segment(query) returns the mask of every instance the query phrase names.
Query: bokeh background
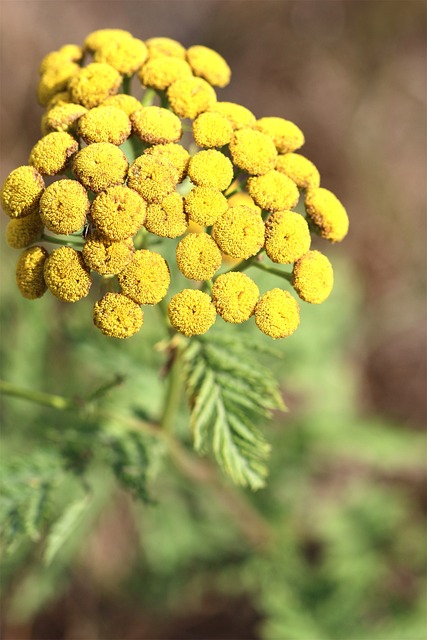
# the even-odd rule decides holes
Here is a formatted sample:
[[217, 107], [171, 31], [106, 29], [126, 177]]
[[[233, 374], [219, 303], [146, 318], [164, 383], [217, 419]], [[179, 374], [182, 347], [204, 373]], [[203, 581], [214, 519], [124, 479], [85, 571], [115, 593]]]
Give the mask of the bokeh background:
[[[125, 28], [141, 39], [162, 35], [177, 39], [185, 45], [203, 44], [219, 51], [232, 66], [232, 84], [218, 92], [219, 99], [240, 102], [258, 116], [275, 115], [295, 121], [306, 134], [304, 152], [320, 169], [323, 185], [335, 192], [345, 205], [351, 219], [350, 236], [339, 246], [323, 247], [337, 270], [337, 286], [330, 301], [318, 309], [304, 308], [302, 328], [282, 346], [284, 359], [277, 371], [290, 412], [265, 428], [274, 444], [270, 488], [247, 500], [283, 541], [280, 558], [267, 557], [253, 536], [246, 536], [207, 487], [193, 487], [173, 473], [155, 481], [156, 507], [137, 507], [115, 489], [58, 569], [42, 569], [33, 552], [5, 567], [4, 639], [81, 640], [181, 638], [303, 640], [338, 638], [420, 640], [425, 637], [425, 442], [423, 436], [426, 420], [425, 207], [426, 185], [426, 4], [422, 1], [271, 0], [41, 1], [2, 0], [1, 37], [1, 182], [14, 167], [26, 163], [29, 151], [38, 138], [41, 109], [35, 100], [39, 61], [48, 52], [66, 43], [82, 43], [88, 32], [105, 27]], [[16, 254], [1, 240], [3, 377], [30, 387], [64, 394], [101, 374], [118, 352], [96, 339], [90, 351], [91, 328], [80, 341], [73, 339], [73, 331], [84, 333], [76, 311], [18, 300], [13, 285]], [[5, 409], [5, 427], [52, 419], [13, 400]], [[79, 375], [63, 370], [80, 362]], [[97, 347], [105, 352], [96, 369]]]

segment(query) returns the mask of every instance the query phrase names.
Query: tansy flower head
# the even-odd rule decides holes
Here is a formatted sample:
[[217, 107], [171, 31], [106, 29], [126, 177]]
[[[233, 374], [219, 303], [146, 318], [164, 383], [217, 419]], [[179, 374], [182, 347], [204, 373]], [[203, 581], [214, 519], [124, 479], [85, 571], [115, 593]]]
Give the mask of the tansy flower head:
[[181, 182], [186, 177], [190, 158], [190, 154], [182, 145], [173, 143], [156, 145], [145, 150], [144, 154], [159, 158], [163, 158], [170, 162], [177, 171], [177, 182]]
[[118, 185], [109, 187], [97, 195], [92, 204], [90, 209], [91, 217], [97, 229], [101, 235], [112, 240], [124, 240], [135, 234], [142, 226], [145, 220], [146, 212], [146, 204], [142, 197], [135, 191], [124, 185]]
[[38, 210], [38, 204], [45, 187], [43, 179], [39, 172], [32, 166], [22, 166], [15, 169], [9, 174], [4, 183], [1, 190], [1, 205], [5, 213], [12, 218], [18, 218], [26, 216]]
[[310, 249], [311, 239], [308, 225], [305, 219], [300, 214], [290, 211], [278, 211], [269, 216], [265, 224], [266, 229], [265, 238], [265, 247], [268, 257], [274, 262], [284, 264], [290, 264], [294, 262]]
[[298, 303], [289, 293], [281, 289], [275, 288], [262, 296], [256, 306], [255, 311], [255, 320], [256, 324], [261, 331], [274, 339], [287, 337], [293, 334], [296, 330], [299, 324], [300, 319]]
[[64, 246], [54, 250], [47, 259], [44, 266], [44, 276], [47, 286], [53, 295], [65, 302], [75, 302], [87, 296], [91, 285], [91, 280], [88, 269], [84, 262], [82, 253], [70, 247]]
[[277, 156], [277, 152], [273, 142], [270, 138], [261, 132], [247, 128], [236, 131], [230, 143], [229, 147], [233, 162], [236, 166], [250, 174], [255, 175], [262, 175], [273, 169], [275, 165]]
[[188, 169], [188, 175], [193, 183], [200, 186], [213, 188], [222, 191], [226, 190], [232, 182], [233, 176], [233, 168], [232, 164], [228, 158], [218, 150], [204, 150], [197, 153], [191, 158]]
[[22, 249], [32, 244], [40, 238], [43, 230], [43, 223], [38, 212], [35, 212], [23, 218], [11, 219], [6, 227], [6, 240], [9, 246], [16, 249]]
[[232, 257], [246, 259], [256, 254], [261, 249], [264, 244], [264, 236], [265, 232], [264, 223], [260, 215], [251, 208], [243, 205], [230, 207], [225, 214], [220, 217], [213, 226], [212, 233], [221, 250], [226, 254]]
[[141, 109], [141, 103], [138, 99], [133, 96], [126, 94], [116, 94], [118, 95], [110, 96], [106, 99], [98, 106], [109, 106], [118, 108], [125, 112], [128, 117], [135, 111]]
[[[261, 215], [261, 208], [255, 203], [253, 199], [248, 193], [244, 191], [240, 191], [228, 198], [228, 205], [231, 206], [244, 205], [255, 210]], [[230, 187], [233, 188], [233, 185]]]
[[102, 275], [117, 275], [131, 260], [134, 252], [134, 248], [132, 238], [119, 241], [111, 240], [96, 233], [89, 236], [86, 240], [82, 251], [84, 260], [87, 266], [92, 270]]
[[216, 103], [216, 93], [209, 83], [201, 78], [188, 77], [179, 79], [169, 86], [167, 93], [167, 97], [174, 112], [180, 117], [194, 119], [200, 114], [210, 109]]
[[185, 59], [186, 54], [186, 50], [179, 42], [173, 39], [165, 37], [155, 37], [147, 40], [146, 43], [150, 58], [160, 57], [161, 55]]
[[212, 85], [220, 87], [224, 87], [230, 82], [231, 74], [231, 70], [227, 63], [221, 55], [215, 51], [207, 47], [199, 45], [191, 46], [187, 51], [187, 59], [195, 75], [203, 78]]
[[186, 278], [196, 280], [210, 280], [221, 265], [222, 260], [221, 253], [217, 245], [210, 235], [206, 233], [193, 234], [191, 233], [180, 240], [176, 249], [176, 254], [177, 266]]
[[135, 132], [138, 136], [142, 140], [150, 144], [162, 144], [178, 142], [182, 135], [182, 127], [180, 119], [168, 109], [153, 106], [143, 107], [139, 110], [134, 112], [131, 117], [131, 121]]
[[103, 63], [98, 63], [94, 62], [85, 67], [80, 69], [71, 79], [68, 85], [70, 96], [73, 102], [81, 104], [89, 109], [97, 106], [109, 96], [117, 93], [122, 81], [120, 73], [110, 65]]
[[90, 203], [86, 191], [82, 185], [74, 180], [63, 179], [55, 182], [48, 186], [44, 192], [40, 201], [40, 212], [41, 218], [46, 227], [51, 231], [58, 234], [70, 234], [77, 231], [83, 227], [90, 207]]
[[314, 304], [319, 304], [325, 301], [332, 291], [334, 279], [332, 266], [327, 257], [318, 251], [308, 251], [295, 263], [293, 273], [293, 286], [299, 297], [305, 301]]
[[129, 165], [125, 155], [118, 147], [110, 143], [103, 142], [101, 143], [95, 143], [81, 149], [76, 155], [74, 159], [72, 169], [74, 174], [77, 178], [85, 187], [85, 188], [97, 193], [111, 186], [122, 184], [124, 182], [127, 175]]
[[163, 199], [173, 191], [178, 181], [178, 172], [171, 162], [166, 157], [157, 157], [144, 154], [136, 159], [130, 167], [128, 175], [128, 186], [136, 191], [149, 203], [161, 203]]
[[259, 290], [257, 286], [246, 274], [239, 272], [230, 272], [218, 276], [216, 279], [212, 289], [212, 299], [217, 312], [226, 322], [235, 323], [242, 323], [249, 319], [254, 312], [257, 303], [259, 298]]
[[196, 144], [200, 147], [212, 148], [213, 147], [221, 147], [229, 143], [233, 134], [233, 130], [232, 126], [227, 118], [217, 113], [210, 112], [206, 112], [199, 115], [193, 123], [193, 133]]
[[90, 33], [86, 38], [84, 42], [84, 48], [93, 53], [110, 42], [119, 43], [133, 38], [132, 34], [126, 30], [118, 29], [101, 29]]
[[16, 282], [19, 290], [23, 296], [28, 299], [33, 299], [40, 298], [46, 292], [47, 288], [44, 277], [44, 266], [49, 253], [43, 247], [35, 246], [24, 251], [20, 256], [17, 263], [16, 272]]
[[34, 166], [41, 174], [50, 175], [54, 175], [63, 171], [67, 164], [69, 159], [78, 149], [78, 143], [72, 136], [65, 132], [52, 132], [40, 139], [32, 149], [29, 160], [30, 164]]
[[49, 103], [56, 94], [67, 89], [67, 87], [72, 78], [78, 74], [80, 70], [79, 65], [73, 62], [65, 60], [62, 60], [60, 65], [50, 67], [44, 72], [39, 81], [37, 91], [38, 100], [40, 105], [45, 106]]
[[49, 110], [56, 106], [67, 104], [71, 102], [71, 99], [68, 91], [64, 90], [57, 93], [50, 99], [47, 105], [47, 110]]
[[131, 132], [131, 123], [128, 116], [120, 109], [116, 107], [101, 105], [103, 106], [93, 108], [80, 118], [78, 124], [78, 133], [87, 144], [105, 142], [120, 146], [129, 136]]
[[269, 137], [273, 142], [279, 153], [286, 153], [294, 151], [299, 148], [304, 144], [304, 136], [301, 130], [292, 122], [279, 117], [266, 117], [259, 119], [256, 123], [255, 128]]
[[297, 204], [299, 197], [299, 192], [297, 186], [290, 178], [275, 170], [272, 170], [263, 175], [249, 178], [247, 184], [248, 192], [255, 202], [260, 207], [269, 211], [275, 211], [283, 209], [291, 209]]
[[94, 61], [97, 63], [107, 63], [115, 69], [122, 75], [129, 76], [139, 70], [147, 58], [148, 54], [147, 48], [143, 41], [133, 37], [125, 38], [118, 40], [110, 40], [98, 46], [94, 54]]
[[256, 122], [255, 115], [250, 110], [243, 106], [235, 103], [227, 102], [217, 102], [207, 111], [221, 115], [228, 119], [228, 120], [232, 126], [233, 130], [238, 130], [244, 128], [250, 128], [254, 126]]
[[302, 155], [295, 153], [288, 153], [284, 155], [279, 155], [276, 162], [276, 170], [284, 174], [294, 181], [300, 189], [317, 188], [320, 186], [320, 176], [319, 172], [313, 163]]
[[175, 82], [179, 80], [192, 77], [192, 70], [188, 63], [184, 60], [179, 58], [162, 55], [149, 59], [144, 65], [138, 74], [138, 76], [143, 86], [152, 88], [163, 91]]
[[184, 201], [182, 196], [178, 192], [174, 191], [164, 198], [160, 204], [153, 203], [148, 205], [145, 226], [147, 230], [156, 235], [163, 237], [175, 238], [182, 235], [186, 232], [188, 225], [187, 216], [184, 209]]
[[64, 104], [60, 104], [50, 109], [42, 118], [42, 133], [45, 135], [51, 132], [58, 131], [69, 132], [74, 126], [80, 117], [86, 113], [87, 109], [81, 105], [79, 105], [72, 103], [68, 103]]
[[59, 50], [53, 51], [45, 55], [42, 60], [39, 67], [39, 73], [42, 77], [49, 69], [62, 67], [65, 62], [81, 62], [83, 55], [82, 47], [72, 44], [62, 46]]
[[147, 250], [137, 250], [131, 261], [118, 275], [118, 280], [124, 294], [139, 304], [146, 304], [155, 305], [163, 299], [167, 292], [170, 282], [170, 274], [168, 265], [164, 259], [160, 254]]
[[345, 237], [348, 231], [349, 223], [348, 217], [345, 209], [336, 196], [330, 191], [324, 188], [308, 189], [305, 200], [305, 207], [308, 215], [318, 229], [322, 237], [333, 242], [339, 242]]
[[107, 336], [122, 339], [130, 337], [139, 331], [143, 324], [143, 312], [139, 305], [121, 293], [116, 293], [108, 292], [100, 300], [95, 303], [93, 310], [93, 321], [96, 327], [100, 329], [103, 334]]
[[191, 221], [202, 226], [209, 226], [214, 224], [218, 218], [226, 212], [228, 208], [228, 202], [226, 197], [219, 191], [210, 187], [195, 186], [185, 197], [185, 209]]
[[170, 300], [168, 307], [168, 313], [171, 324], [178, 331], [188, 337], [196, 335], [201, 335], [207, 332], [215, 322], [216, 318], [216, 311], [209, 295], [199, 290], [191, 289], [184, 289]]

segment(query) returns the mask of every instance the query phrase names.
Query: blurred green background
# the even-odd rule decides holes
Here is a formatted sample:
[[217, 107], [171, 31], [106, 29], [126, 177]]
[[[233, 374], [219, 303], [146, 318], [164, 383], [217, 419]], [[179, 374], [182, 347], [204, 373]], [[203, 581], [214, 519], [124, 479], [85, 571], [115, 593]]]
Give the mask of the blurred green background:
[[[266, 639], [271, 640], [423, 640], [427, 634], [425, 596], [425, 325], [426, 6], [424, 2], [400, 1], [157, 1], [64, 2], [3, 0], [1, 44], [1, 182], [14, 167], [25, 163], [38, 136], [41, 109], [35, 101], [39, 61], [48, 52], [70, 42], [81, 44], [90, 31], [105, 27], [124, 27], [140, 38], [169, 35], [186, 45], [203, 44], [215, 48], [227, 59], [233, 71], [232, 84], [218, 92], [219, 99], [240, 102], [258, 116], [275, 115], [294, 120], [307, 135], [303, 151], [320, 169], [323, 185], [335, 192], [347, 207], [351, 222], [349, 237], [339, 246], [320, 245], [334, 264], [337, 283], [330, 300], [319, 308], [302, 304], [302, 325], [292, 338], [276, 343], [260, 338], [281, 356], [268, 362], [278, 376], [289, 411], [262, 428], [273, 447], [268, 488], [254, 494], [193, 479], [173, 467], [157, 444], [149, 468], [151, 505], [133, 500], [106, 472], [91, 471], [92, 502], [49, 566], [42, 564], [42, 540], [21, 545], [3, 562], [3, 639], [8, 640]], [[115, 409], [157, 415], [164, 385], [158, 372], [165, 355], [152, 347], [163, 337], [152, 310], [141, 333], [125, 344], [108, 341], [90, 324], [91, 300], [68, 306], [47, 297], [32, 303], [21, 298], [13, 285], [16, 254], [1, 241], [1, 347], [2, 377], [23, 387], [69, 396], [84, 394], [119, 372], [126, 377], [123, 385], [111, 391], [106, 402]], [[14, 399], [2, 402], [2, 462], [17, 454], [30, 456], [44, 443], [61, 442], [61, 434], [75, 427], [72, 416]], [[51, 506], [53, 514], [83, 495], [79, 483], [58, 473], [58, 487]], [[236, 339], [241, 331], [251, 340], [253, 324], [229, 329]], [[188, 419], [184, 405], [177, 426], [185, 439]], [[272, 286], [268, 278], [254, 274], [263, 291]], [[99, 443], [99, 457], [109, 456], [108, 444]], [[96, 434], [87, 433], [88, 449]], [[215, 331], [228, 330], [218, 321]]]

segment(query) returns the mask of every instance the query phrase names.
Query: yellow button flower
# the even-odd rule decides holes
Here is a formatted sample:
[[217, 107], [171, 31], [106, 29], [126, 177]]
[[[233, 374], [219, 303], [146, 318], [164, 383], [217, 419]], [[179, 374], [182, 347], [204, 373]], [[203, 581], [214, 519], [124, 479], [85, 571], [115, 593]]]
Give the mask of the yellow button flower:
[[324, 188], [312, 189], [307, 191], [305, 202], [305, 207], [309, 217], [317, 227], [322, 237], [333, 242], [339, 242], [347, 235], [349, 224], [347, 213], [345, 209], [337, 197], [330, 191]]
[[122, 77], [118, 71], [108, 64], [94, 62], [83, 68], [71, 78], [68, 88], [72, 101], [81, 104], [89, 109], [97, 106], [109, 96], [117, 93], [122, 81]]
[[209, 226], [214, 224], [220, 216], [224, 214], [228, 208], [228, 202], [226, 197], [219, 191], [209, 187], [196, 186], [185, 196], [185, 209], [191, 221], [202, 226]]
[[212, 298], [217, 312], [226, 322], [233, 323], [241, 323], [247, 321], [253, 314], [259, 298], [259, 290], [257, 286], [246, 274], [239, 272], [228, 272], [217, 277], [213, 286], [212, 293]]
[[12, 171], [5, 180], [1, 190], [1, 205], [5, 213], [12, 218], [21, 218], [37, 211], [40, 199], [45, 187], [43, 179], [39, 172], [32, 166], [20, 166]]
[[117, 44], [123, 41], [134, 38], [131, 33], [122, 29], [99, 29], [89, 34], [84, 41], [84, 48], [90, 52], [94, 52], [112, 41]]
[[155, 305], [163, 299], [167, 292], [170, 282], [170, 274], [168, 265], [164, 259], [160, 254], [147, 250], [138, 250], [131, 261], [118, 275], [118, 280], [124, 294], [139, 304], [146, 304]]
[[287, 292], [281, 289], [275, 288], [262, 296], [257, 304], [255, 311], [255, 321], [258, 328], [264, 333], [274, 339], [288, 337], [294, 333], [298, 327], [300, 319], [299, 309], [297, 301]]
[[108, 292], [100, 300], [95, 303], [93, 310], [93, 321], [96, 327], [100, 329], [103, 334], [107, 336], [122, 339], [130, 337], [138, 332], [143, 324], [143, 312], [139, 305], [124, 295], [119, 293]]
[[152, 156], [144, 154], [135, 160], [129, 168], [128, 179], [128, 186], [136, 191], [149, 203], [161, 203], [167, 195], [173, 191], [178, 181], [178, 172], [171, 162], [166, 158]]
[[159, 204], [153, 203], [148, 205], [145, 226], [147, 230], [154, 234], [162, 237], [175, 238], [182, 235], [186, 232], [188, 225], [187, 216], [184, 209], [184, 201], [182, 196], [178, 192], [174, 191]]
[[97, 48], [94, 55], [94, 61], [97, 63], [106, 63], [113, 67], [121, 74], [126, 76], [130, 76], [141, 68], [148, 56], [148, 51], [144, 42], [136, 38], [124, 38], [119, 41], [109, 41], [104, 43]]
[[326, 256], [316, 250], [305, 253], [295, 264], [293, 272], [293, 286], [299, 297], [306, 302], [314, 304], [319, 304], [325, 301], [330, 294], [333, 288], [334, 278], [332, 265]]
[[247, 184], [248, 192], [258, 206], [266, 210], [271, 211], [277, 211], [283, 209], [292, 209], [297, 203], [299, 199], [299, 192], [297, 186], [290, 178], [275, 170], [272, 170], [263, 175], [249, 178]]
[[80, 66], [74, 62], [63, 60], [59, 66], [49, 67], [45, 73], [40, 78], [37, 89], [37, 96], [40, 105], [45, 106], [49, 103], [56, 94], [66, 90], [69, 83], [80, 71]]
[[39, 74], [42, 75], [46, 73], [49, 69], [62, 67], [65, 62], [81, 62], [83, 55], [82, 47], [72, 44], [62, 46], [59, 50], [53, 51], [44, 56], [39, 67]]
[[101, 235], [112, 240], [124, 240], [134, 235], [142, 226], [145, 220], [146, 212], [146, 204], [142, 197], [135, 191], [124, 185], [118, 185], [107, 188], [97, 195], [92, 204], [90, 211], [91, 217], [97, 229]]
[[16, 282], [19, 290], [23, 297], [30, 299], [40, 298], [46, 292], [47, 288], [44, 277], [44, 266], [49, 253], [43, 247], [35, 246], [28, 249], [21, 254], [18, 260], [16, 270]]
[[61, 300], [67, 302], [75, 302], [87, 296], [91, 285], [91, 280], [88, 268], [85, 264], [81, 253], [70, 247], [63, 246], [53, 251], [46, 261], [44, 267], [44, 276], [47, 286], [52, 294]]
[[199, 115], [193, 123], [193, 133], [196, 144], [200, 147], [212, 148], [213, 147], [221, 147], [229, 143], [233, 134], [233, 130], [232, 126], [227, 118], [217, 113], [210, 112], [206, 112]]
[[276, 162], [276, 170], [284, 174], [294, 181], [300, 189], [317, 188], [320, 186], [320, 176], [319, 172], [313, 163], [302, 155], [295, 153], [288, 153], [284, 155], [279, 155]]
[[302, 215], [291, 211], [278, 211], [269, 216], [265, 224], [266, 229], [265, 238], [265, 248], [268, 256], [274, 263], [289, 264], [294, 262], [310, 249], [311, 239], [308, 224]]
[[41, 237], [43, 229], [43, 223], [38, 212], [36, 212], [24, 217], [10, 220], [6, 227], [6, 240], [9, 246], [16, 249], [22, 249], [32, 244]]
[[233, 168], [232, 164], [228, 158], [218, 150], [204, 150], [197, 153], [191, 158], [188, 169], [188, 174], [192, 182], [199, 186], [208, 187], [223, 191], [229, 187], [233, 179]]
[[47, 105], [47, 110], [49, 110], [56, 106], [60, 106], [66, 104], [71, 103], [71, 99], [68, 91], [64, 90], [57, 93], [50, 99]]
[[277, 156], [277, 152], [273, 142], [270, 138], [261, 132], [246, 128], [236, 131], [233, 138], [230, 143], [229, 147], [233, 162], [236, 166], [252, 175], [262, 175], [273, 169], [275, 165]]
[[256, 129], [271, 138], [278, 151], [283, 154], [294, 151], [301, 147], [304, 143], [304, 135], [300, 129], [292, 122], [279, 117], [265, 117], [258, 120], [255, 125]]
[[41, 174], [50, 175], [54, 175], [63, 171], [67, 164], [69, 159], [78, 149], [78, 143], [72, 136], [65, 132], [52, 132], [40, 139], [33, 148], [30, 155], [29, 161]]
[[227, 118], [232, 126], [233, 130], [238, 130], [244, 128], [252, 128], [256, 123], [256, 117], [250, 110], [240, 104], [229, 102], [217, 102], [207, 111], [219, 114]]
[[216, 318], [216, 311], [209, 295], [199, 290], [189, 289], [184, 289], [170, 300], [168, 307], [168, 313], [171, 324], [178, 331], [188, 337], [196, 335], [201, 335], [207, 332], [215, 322]]
[[169, 86], [167, 92], [167, 96], [173, 111], [180, 117], [194, 119], [200, 114], [210, 109], [216, 103], [216, 93], [209, 83], [201, 78], [188, 77], [179, 79]]
[[229, 66], [223, 57], [215, 51], [207, 47], [199, 45], [191, 46], [187, 51], [187, 59], [195, 75], [203, 78], [212, 85], [220, 87], [225, 87], [230, 81], [231, 75], [231, 71]]
[[79, 120], [77, 129], [79, 134], [87, 144], [105, 142], [107, 142], [118, 146], [124, 143], [131, 133], [131, 123], [129, 118], [122, 110], [115, 107], [103, 105], [92, 109], [82, 116]]
[[166, 90], [170, 85], [179, 80], [192, 77], [192, 71], [190, 65], [184, 60], [176, 57], [164, 56], [152, 57], [146, 62], [138, 74], [138, 76], [143, 86], [153, 88], [162, 91]]
[[44, 192], [40, 201], [40, 212], [41, 218], [46, 227], [51, 231], [58, 234], [70, 234], [77, 231], [83, 227], [90, 207], [90, 202], [86, 191], [82, 185], [74, 180], [63, 179], [55, 182], [48, 186]]
[[134, 112], [141, 109], [141, 103], [138, 99], [133, 96], [126, 94], [116, 94], [118, 95], [111, 96], [107, 98], [99, 105], [100, 107], [107, 106], [115, 107], [124, 111], [128, 117]]
[[131, 121], [135, 132], [140, 139], [150, 144], [162, 144], [178, 142], [182, 135], [182, 127], [180, 119], [168, 109], [153, 106], [143, 107], [133, 113], [131, 117]]
[[182, 182], [186, 176], [190, 159], [190, 154], [182, 145], [173, 143], [156, 145], [145, 150], [143, 155], [148, 155], [159, 158], [163, 158], [169, 161], [174, 166], [177, 171], [177, 182]]
[[132, 238], [119, 241], [111, 240], [94, 233], [86, 239], [82, 252], [85, 263], [92, 270], [102, 275], [117, 275], [131, 260], [134, 253], [134, 247]]
[[213, 226], [212, 233], [221, 250], [226, 254], [234, 258], [246, 259], [256, 254], [263, 247], [265, 230], [262, 218], [256, 211], [244, 205], [237, 205], [239, 206], [230, 207], [224, 215], [219, 218]]
[[84, 187], [96, 193], [102, 191], [111, 186], [122, 184], [125, 180], [127, 175], [129, 165], [125, 155], [118, 147], [110, 143], [94, 143], [80, 150], [76, 155], [74, 159], [72, 169], [74, 174]]
[[196, 280], [210, 280], [221, 265], [222, 260], [221, 253], [217, 245], [210, 235], [206, 233], [199, 233], [194, 234], [190, 233], [179, 241], [176, 250], [176, 259], [178, 268], [186, 278]]
[[158, 57], [163, 55], [185, 59], [186, 51], [184, 47], [177, 41], [173, 39], [165, 37], [155, 37], [147, 40], [146, 43], [150, 58]]
[[50, 109], [42, 118], [42, 133], [45, 135], [51, 132], [58, 131], [69, 132], [74, 126], [80, 117], [86, 113], [87, 109], [81, 105], [79, 105], [72, 103], [68, 103], [64, 104], [60, 104]]

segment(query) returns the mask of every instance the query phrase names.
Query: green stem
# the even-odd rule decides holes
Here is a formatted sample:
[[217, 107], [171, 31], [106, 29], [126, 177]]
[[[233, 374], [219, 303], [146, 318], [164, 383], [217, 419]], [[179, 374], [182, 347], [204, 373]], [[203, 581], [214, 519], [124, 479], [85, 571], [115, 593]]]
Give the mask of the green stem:
[[124, 76], [123, 78], [122, 87], [123, 93], [126, 94], [131, 95], [131, 86], [132, 76]]
[[171, 355], [171, 361], [169, 364], [169, 368], [165, 403], [161, 423], [162, 430], [168, 433], [172, 433], [174, 430], [175, 421], [182, 394], [181, 391], [181, 384], [182, 374], [179, 347], [174, 346]]
[[259, 269], [268, 273], [278, 276], [287, 280], [288, 282], [292, 283], [293, 279], [292, 274], [287, 273], [275, 268], [266, 265], [258, 261], [253, 261], [250, 265], [256, 267]]
[[65, 239], [58, 237], [50, 236], [43, 233], [41, 237], [42, 241], [65, 246], [69, 246], [69, 245], [80, 248], [84, 245], [82, 238], [77, 239], [74, 235], [74, 237], [70, 236], [69, 238]]
[[153, 89], [146, 89], [146, 90], [141, 100], [142, 107], [143, 106], [150, 106], [153, 104], [154, 100], [157, 95], [156, 91]]
[[246, 181], [244, 181], [238, 185], [232, 192], [228, 193], [226, 191], [225, 195], [227, 199], [240, 192], [243, 191], [246, 185]]
[[45, 406], [61, 410], [70, 410], [75, 409], [77, 405], [76, 401], [61, 396], [20, 388], [13, 384], [3, 380], [0, 380], [0, 392], [6, 395], [23, 399]]

